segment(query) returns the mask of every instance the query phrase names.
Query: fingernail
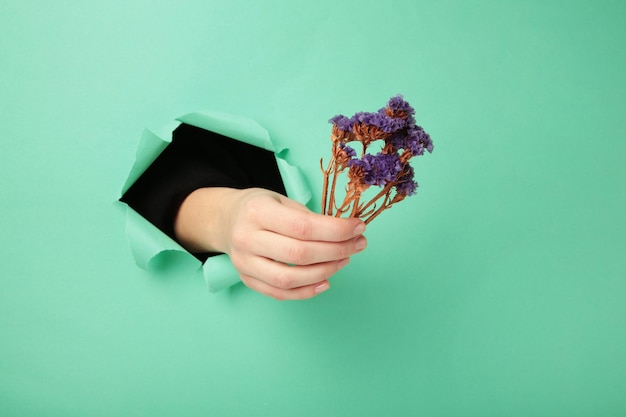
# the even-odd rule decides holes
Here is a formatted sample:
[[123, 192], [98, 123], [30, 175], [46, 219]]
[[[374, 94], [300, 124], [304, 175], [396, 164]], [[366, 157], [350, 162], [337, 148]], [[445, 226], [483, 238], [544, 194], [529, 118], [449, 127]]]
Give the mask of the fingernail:
[[340, 269], [346, 266], [350, 262], [350, 258], [346, 258], [341, 260], [338, 262], [338, 268]]
[[354, 232], [356, 235], [360, 235], [361, 234], [365, 231], [366, 227], [365, 223], [359, 223], [354, 230]]
[[366, 238], [362, 237], [361, 237], [357, 239], [355, 245], [356, 250], [360, 250], [364, 249], [367, 245], [367, 241]]
[[329, 289], [329, 287], [330, 287], [328, 283], [324, 283], [318, 286], [314, 289], [315, 293], [318, 294], [323, 292]]

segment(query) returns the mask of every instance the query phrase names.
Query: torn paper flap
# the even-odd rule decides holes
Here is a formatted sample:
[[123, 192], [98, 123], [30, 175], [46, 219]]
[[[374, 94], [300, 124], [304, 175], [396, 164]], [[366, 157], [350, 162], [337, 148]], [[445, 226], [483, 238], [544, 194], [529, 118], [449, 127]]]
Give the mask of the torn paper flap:
[[[126, 234], [135, 262], [142, 268], [149, 270], [158, 270], [165, 267], [167, 262], [185, 262], [193, 260], [202, 271], [210, 291], [216, 292], [240, 282], [240, 277], [227, 254], [211, 257], [203, 264], [176, 242], [124, 203], [126, 207]], [[241, 116], [215, 112], [198, 112], [185, 115], [176, 119], [177, 121], [220, 134], [275, 153], [276, 160], [288, 197], [305, 205], [311, 200], [311, 193], [302, 172], [298, 167], [290, 165], [284, 158], [288, 150], [277, 151], [267, 130], [254, 120]], [[123, 187], [123, 193], [137, 180], [169, 143], [148, 129], [142, 133], [135, 162]], [[169, 139], [177, 125], [166, 132]], [[178, 252], [187, 256], [171, 256], [173, 252]]]

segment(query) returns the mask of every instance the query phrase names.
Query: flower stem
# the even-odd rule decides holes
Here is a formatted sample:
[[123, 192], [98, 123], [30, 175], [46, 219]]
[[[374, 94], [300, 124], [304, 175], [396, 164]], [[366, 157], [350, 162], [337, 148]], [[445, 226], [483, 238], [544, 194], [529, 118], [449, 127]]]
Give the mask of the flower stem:
[[339, 217], [346, 212], [347, 212], [350, 207], [350, 206], [354, 201], [359, 199], [360, 197], [360, 192], [354, 190], [352, 195], [350, 195], [349, 191], [348, 191], [341, 206], [337, 208], [337, 213], [336, 211], [335, 217]]
[[386, 209], [390, 207], [387, 203], [388, 203], [389, 196], [387, 195], [384, 202], [383, 203], [371, 216], [364, 220], [365, 224], [368, 224], [381, 213]]
[[364, 206], [360, 209], [358, 214], [359, 216], [369, 207], [373, 204], [384, 195], [388, 195], [391, 189], [394, 185], [394, 183], [390, 182], [374, 197]]
[[350, 217], [358, 217], [359, 215], [359, 210], [360, 192], [353, 203], [352, 211], [350, 215]]
[[333, 176], [331, 188], [330, 193], [330, 197], [328, 213], [330, 215], [332, 215], [332, 211], [335, 206], [336, 208], [335, 195], [335, 191], [337, 180], [338, 173], [336, 167], [335, 167], [333, 171]]
[[[330, 161], [325, 171], [323, 168], [323, 163], [321, 158], [320, 161], [320, 168], [323, 174], [323, 185], [322, 204], [321, 202], [322, 208], [322, 214], [327, 214], [327, 202], [328, 196], [329, 178], [332, 167], [333, 169], [334, 155]], [[332, 211], [332, 206], [331, 209]]]

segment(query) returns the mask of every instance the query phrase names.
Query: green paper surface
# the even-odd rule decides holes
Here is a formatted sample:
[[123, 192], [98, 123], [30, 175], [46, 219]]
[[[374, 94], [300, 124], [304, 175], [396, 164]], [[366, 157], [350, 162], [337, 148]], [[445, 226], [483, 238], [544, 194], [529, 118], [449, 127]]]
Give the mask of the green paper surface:
[[[342, 1], [118, 1], [5, 1], [0, 2], [0, 239], [0, 416], [283, 416], [586, 417], [626, 415], [626, 84], [626, 2], [613, 1]], [[308, 207], [319, 212], [322, 181], [318, 160], [330, 158], [330, 117], [375, 110], [399, 92], [416, 108], [416, 119], [434, 139], [435, 151], [414, 161], [419, 193], [391, 208], [367, 227], [368, 248], [332, 278], [330, 290], [305, 302], [277, 302], [231, 282], [232, 271], [223, 258], [206, 275], [225, 279], [213, 285], [225, 289], [210, 294], [199, 263], [166, 240], [154, 245], [148, 270], [138, 267], [125, 234], [127, 223], [122, 204], [111, 205], [166, 141], [176, 117], [207, 109], [255, 121], [235, 124], [254, 137], [270, 138], [276, 151], [299, 170], [311, 193]], [[138, 141], [146, 139], [146, 160], [137, 159]], [[139, 234], [150, 228], [136, 224]]]
[[235, 138], [240, 141], [259, 147], [272, 152], [276, 151], [270, 139], [269, 134], [263, 127], [253, 120], [242, 116], [215, 112], [202, 112], [200, 113], [190, 113], [177, 119], [181, 122], [215, 132], [227, 137]]
[[156, 158], [165, 148], [168, 145], [169, 141], [164, 140], [150, 131], [146, 129], [142, 134], [136, 153], [136, 160], [123, 187], [121, 194], [124, 194], [130, 187], [152, 163]]

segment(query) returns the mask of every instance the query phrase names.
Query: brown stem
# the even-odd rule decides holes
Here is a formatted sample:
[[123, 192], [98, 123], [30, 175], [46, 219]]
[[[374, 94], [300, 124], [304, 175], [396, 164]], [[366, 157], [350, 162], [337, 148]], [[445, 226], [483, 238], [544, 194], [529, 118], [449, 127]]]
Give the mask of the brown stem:
[[341, 207], [338, 207], [336, 212], [335, 217], [339, 217], [346, 212], [347, 212], [350, 207], [350, 206], [354, 201], [359, 199], [360, 197], [360, 192], [357, 191], [350, 195], [348, 190]]
[[323, 168], [323, 163], [321, 158], [320, 161], [320, 168], [323, 174], [324, 181], [323, 183], [322, 206], [322, 214], [327, 214], [327, 210], [328, 186], [328, 181], [329, 177], [333, 164], [335, 158], [333, 156], [330, 161], [325, 171]]
[[336, 167], [333, 171], [333, 178], [330, 193], [330, 197], [328, 214], [332, 216], [332, 211], [335, 206], [336, 206], [335, 197], [335, 192], [338, 174]]
[[357, 217], [359, 213], [359, 209], [360, 193], [357, 196], [355, 201], [353, 202], [353, 206], [352, 211], [350, 215], [350, 217]]
[[358, 213], [358, 217], [362, 219], [372, 214], [377, 208], [375, 203], [373, 207], [371, 207], [369, 211], [365, 212], [362, 207], [364, 204], [360, 207], [359, 208]]
[[328, 190], [328, 172], [323, 169], [322, 166], [322, 159], [320, 159], [320, 168], [323, 174], [323, 185], [322, 189], [323, 189], [321, 205], [322, 209], [322, 214], [325, 215], [326, 213], [326, 205]]
[[380, 198], [384, 195], [388, 195], [391, 189], [394, 185], [395, 184], [391, 182], [388, 184], [374, 197], [364, 206], [360, 209], [360, 211], [359, 215], [378, 200]]
[[388, 202], [389, 196], [387, 195], [384, 202], [383, 203], [372, 215], [365, 220], [365, 224], [368, 224], [381, 213], [386, 209], [390, 207], [387, 203]]
[[390, 194], [388, 194], [385, 199], [382, 206], [377, 210], [364, 222], [368, 224], [383, 211], [391, 207], [396, 203], [402, 201], [405, 197], [405, 196], [397, 194], [392, 198], [390, 200]]

